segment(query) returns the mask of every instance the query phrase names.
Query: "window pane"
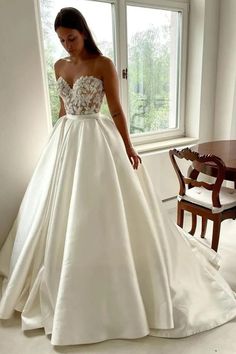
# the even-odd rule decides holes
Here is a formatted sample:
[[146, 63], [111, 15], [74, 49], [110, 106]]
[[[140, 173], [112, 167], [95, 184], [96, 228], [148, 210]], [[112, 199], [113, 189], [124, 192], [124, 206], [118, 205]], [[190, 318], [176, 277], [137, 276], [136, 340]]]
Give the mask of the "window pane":
[[[62, 46], [53, 27], [56, 14], [64, 7], [74, 7], [81, 11], [87, 22], [98, 46], [104, 55], [109, 57], [114, 61], [115, 54], [114, 52], [113, 29], [112, 4], [97, 1], [83, 0], [40, 0], [40, 6], [44, 45], [46, 65], [47, 74], [49, 89], [51, 109], [53, 125], [58, 118], [59, 106], [59, 98], [57, 92], [53, 66], [56, 60], [63, 57], [69, 56]], [[108, 108], [105, 100], [101, 109], [102, 113], [107, 114], [108, 112]]]
[[128, 55], [129, 119], [131, 133], [150, 133], [178, 127], [178, 82], [179, 30], [179, 25], [180, 13], [174, 11], [164, 10], [134, 6], [127, 6]]

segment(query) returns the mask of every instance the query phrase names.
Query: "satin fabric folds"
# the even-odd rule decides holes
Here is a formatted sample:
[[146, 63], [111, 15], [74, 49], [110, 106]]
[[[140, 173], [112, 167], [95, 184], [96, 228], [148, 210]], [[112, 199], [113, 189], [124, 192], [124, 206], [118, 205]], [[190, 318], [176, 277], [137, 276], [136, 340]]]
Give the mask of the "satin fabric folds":
[[0, 252], [0, 273], [3, 279], [0, 306], [0, 319], [9, 319], [16, 310], [21, 312], [22, 330], [44, 328], [46, 334], [51, 334], [52, 345], [64, 345], [92, 343], [115, 338], [136, 338], [148, 335], [179, 338], [218, 326], [236, 317], [236, 296], [218, 272], [219, 263], [217, 254], [179, 229], [170, 221], [156, 195], [143, 162], [135, 171], [127, 156], [123, 141], [113, 121], [98, 113], [86, 115], [65, 115], [57, 121], [44, 148], [26, 191], [13, 226]]

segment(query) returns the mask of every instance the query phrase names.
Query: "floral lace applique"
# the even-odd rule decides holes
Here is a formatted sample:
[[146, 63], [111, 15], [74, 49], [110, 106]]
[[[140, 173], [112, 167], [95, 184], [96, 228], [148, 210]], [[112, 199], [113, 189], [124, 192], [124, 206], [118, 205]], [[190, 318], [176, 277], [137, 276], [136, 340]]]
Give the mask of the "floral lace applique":
[[62, 97], [65, 107], [66, 113], [71, 114], [87, 114], [98, 113], [101, 107], [104, 95], [104, 91], [103, 84], [102, 80], [92, 76], [82, 76], [76, 80], [72, 88], [69, 85], [61, 76], [57, 81], [59, 95]]

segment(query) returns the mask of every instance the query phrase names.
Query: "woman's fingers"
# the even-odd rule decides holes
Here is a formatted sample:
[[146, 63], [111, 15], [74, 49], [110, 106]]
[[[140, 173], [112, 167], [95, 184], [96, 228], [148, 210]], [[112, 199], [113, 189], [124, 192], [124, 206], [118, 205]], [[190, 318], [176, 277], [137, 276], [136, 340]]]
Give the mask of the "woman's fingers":
[[[141, 158], [137, 155], [133, 155], [135, 156], [132, 156], [133, 161], [131, 161], [131, 162], [133, 166], [134, 169], [137, 169], [140, 161], [141, 164], [142, 162]], [[129, 159], [131, 160], [131, 158]]]
[[127, 148], [127, 153], [130, 161], [134, 169], [137, 169], [140, 161], [141, 164], [142, 162], [142, 161], [140, 157], [132, 147], [130, 148], [131, 149]]

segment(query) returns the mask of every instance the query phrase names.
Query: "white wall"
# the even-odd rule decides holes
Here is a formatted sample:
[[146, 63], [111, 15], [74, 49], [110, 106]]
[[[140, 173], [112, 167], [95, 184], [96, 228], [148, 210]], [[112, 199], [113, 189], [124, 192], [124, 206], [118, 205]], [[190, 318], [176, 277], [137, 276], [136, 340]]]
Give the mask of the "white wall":
[[217, 140], [234, 138], [232, 139], [236, 139], [236, 0], [221, 0], [220, 13], [219, 51], [218, 55], [217, 78], [216, 98], [215, 105], [215, 113], [214, 136]]
[[191, 137], [198, 137], [199, 135], [200, 102], [201, 97], [202, 79], [202, 62], [203, 50], [204, 28], [204, 20], [205, 4], [205, 0], [190, 0], [189, 26], [188, 47], [188, 60], [186, 99], [186, 134]]
[[218, 42], [219, 30], [220, 0], [206, 0], [205, 3], [204, 30], [203, 52], [202, 63], [202, 86], [200, 104], [200, 113], [199, 136], [200, 142], [205, 142], [213, 139], [214, 133], [215, 105], [216, 86], [217, 70]]
[[35, 18], [35, 10], [33, 0], [25, 0], [21, 1], [15, 0], [0, 0], [0, 41], [1, 45], [0, 66], [0, 76], [1, 80], [0, 91], [0, 167], [0, 246], [15, 217], [26, 187], [43, 145], [45, 142], [49, 132], [50, 126], [47, 119], [47, 111], [45, 103], [39, 45], [37, 39], [37, 30]]
[[186, 136], [199, 138], [200, 142], [211, 140], [213, 135], [215, 104], [215, 93], [217, 69], [219, 14], [220, 0], [190, 0], [190, 14], [189, 29], [188, 52], [187, 94], [186, 105]]

